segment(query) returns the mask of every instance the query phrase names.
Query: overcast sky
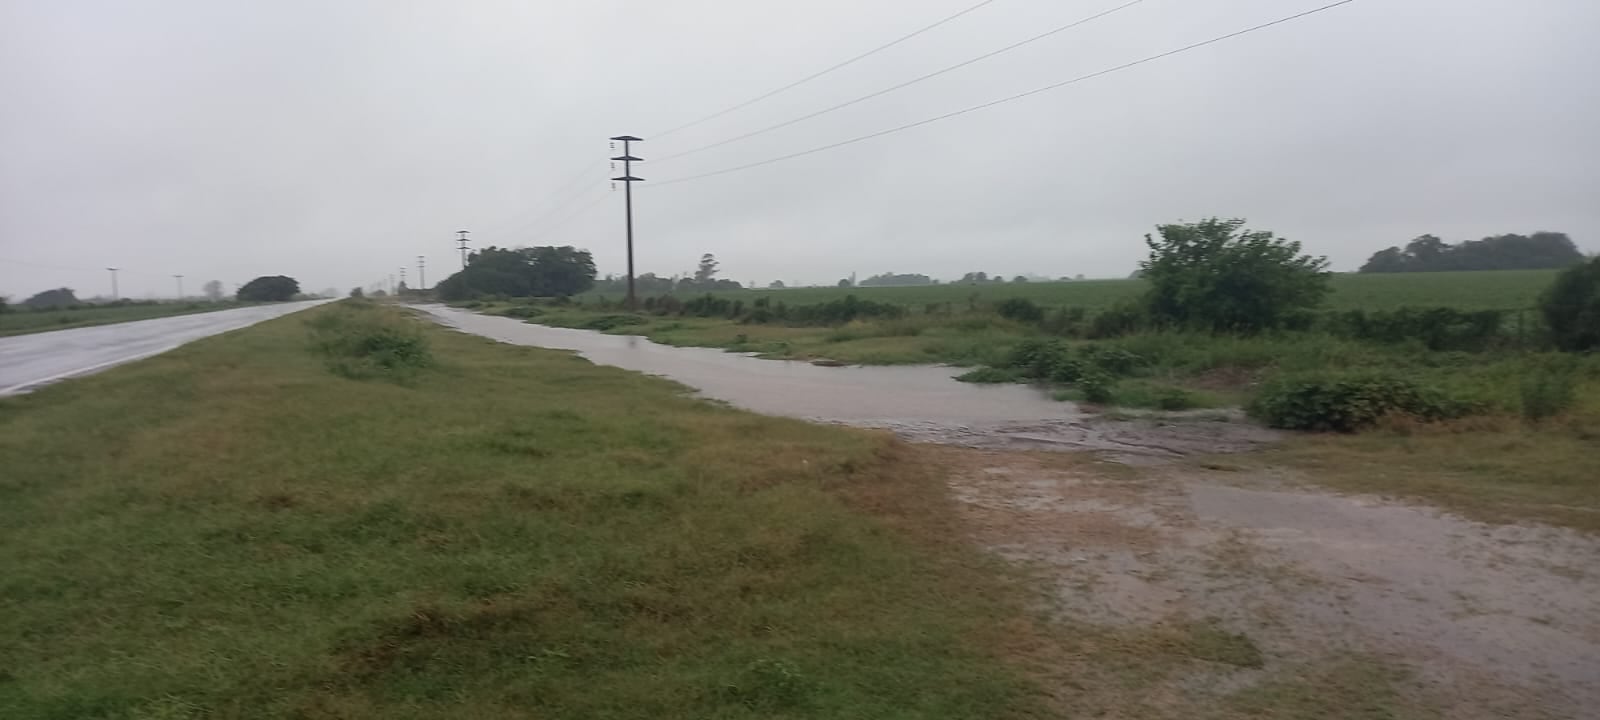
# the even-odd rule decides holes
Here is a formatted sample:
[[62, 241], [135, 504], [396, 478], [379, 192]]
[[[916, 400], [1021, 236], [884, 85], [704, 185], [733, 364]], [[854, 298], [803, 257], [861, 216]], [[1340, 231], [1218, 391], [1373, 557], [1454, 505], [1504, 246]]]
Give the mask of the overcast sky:
[[[641, 135], [639, 176], [655, 183], [766, 159], [893, 127], [1097, 71], [1324, 4], [1332, 0], [1150, 0], [1015, 51], [807, 122], [676, 160], [652, 161], [787, 120], [967, 59], [1117, 5], [1124, 0], [996, 0], [948, 24], [786, 93], [687, 130], [655, 136], [849, 58], [975, 4], [977, 0], [271, 0], [0, 0], [0, 293], [17, 297], [64, 284], [85, 296], [109, 293], [106, 265], [121, 266], [124, 296], [171, 295], [178, 272], [191, 292], [211, 278], [233, 285], [263, 274], [291, 274], [309, 291], [375, 283], [426, 255], [430, 284], [459, 266], [453, 231], [469, 228], [475, 245], [573, 244], [594, 251], [602, 273], [624, 271], [622, 197], [606, 180], [609, 135]], [[1361, 0], [1328, 12], [986, 110], [789, 161], [636, 193], [639, 271], [689, 272], [702, 252], [716, 253], [729, 280], [814, 283], [884, 272], [1126, 276], [1143, 254], [1142, 235], [1158, 222], [1240, 215], [1352, 270], [1372, 252], [1427, 232], [1454, 242], [1507, 232], [1566, 231], [1587, 251], [1600, 250], [1599, 5], [1592, 0]]]

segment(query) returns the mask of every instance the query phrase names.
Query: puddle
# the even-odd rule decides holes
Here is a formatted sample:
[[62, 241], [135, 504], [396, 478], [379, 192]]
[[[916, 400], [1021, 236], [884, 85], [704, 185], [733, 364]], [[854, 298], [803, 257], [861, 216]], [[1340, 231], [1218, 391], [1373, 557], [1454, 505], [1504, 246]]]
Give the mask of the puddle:
[[1194, 453], [1243, 452], [1275, 440], [1276, 433], [1246, 423], [1193, 418], [1177, 422], [1150, 417], [1114, 421], [1085, 412], [1073, 403], [1056, 401], [1040, 388], [1021, 385], [976, 385], [952, 380], [964, 370], [947, 366], [823, 367], [804, 362], [763, 359], [716, 349], [658, 345], [644, 338], [530, 324], [511, 318], [488, 316], [438, 305], [416, 306], [445, 326], [508, 343], [575, 351], [596, 363], [668, 378], [693, 388], [705, 397], [764, 414], [890, 430], [910, 441], [989, 449], [1095, 450], [1128, 464], [1152, 464]]

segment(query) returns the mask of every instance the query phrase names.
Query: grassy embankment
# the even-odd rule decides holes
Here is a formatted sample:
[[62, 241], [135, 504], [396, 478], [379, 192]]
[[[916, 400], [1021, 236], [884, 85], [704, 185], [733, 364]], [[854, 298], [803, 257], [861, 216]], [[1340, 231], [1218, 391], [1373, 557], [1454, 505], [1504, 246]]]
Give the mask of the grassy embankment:
[[[669, 382], [591, 364], [567, 354], [506, 346], [421, 324], [393, 309], [343, 303], [200, 342], [159, 357], [0, 402], [0, 601], [0, 716], [8, 718], [807, 718], [999, 718], [1128, 714], [1143, 717], [1325, 717], [1321, 709], [1359, 705], [1376, 717], [1413, 717], [1402, 678], [1374, 657], [1267, 665], [1251, 640], [1200, 621], [1110, 627], [1042, 621], [1020, 610], [1021, 587], [964, 544], [935, 460], [875, 434], [757, 416], [686, 397]], [[1152, 691], [1199, 673], [1248, 677], [1244, 687], [1177, 707]]]
[[[0, 402], [0, 599], [0, 716], [8, 718], [175, 717], [868, 717], [1002, 717], [1027, 715], [1034, 702], [1025, 682], [996, 658], [1004, 608], [985, 563], [950, 540], [942, 486], [881, 435], [750, 415], [686, 397], [669, 382], [591, 364], [567, 354], [506, 346], [421, 325], [390, 308], [320, 308], [315, 354], [300, 315], [199, 342], [158, 358]], [[418, 332], [434, 349], [432, 362], [408, 338]], [[362, 331], [363, 314], [387, 329]]]
[[217, 311], [248, 306], [250, 303], [223, 302], [164, 302], [155, 304], [84, 306], [72, 309], [38, 310], [13, 309], [0, 315], [0, 337], [65, 329], [103, 325], [174, 316]]

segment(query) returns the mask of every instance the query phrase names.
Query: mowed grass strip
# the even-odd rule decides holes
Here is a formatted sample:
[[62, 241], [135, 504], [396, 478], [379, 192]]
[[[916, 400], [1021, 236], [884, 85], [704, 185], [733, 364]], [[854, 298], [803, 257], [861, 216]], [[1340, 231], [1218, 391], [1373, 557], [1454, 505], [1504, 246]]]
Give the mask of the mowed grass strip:
[[322, 308], [193, 344], [163, 356], [0, 403], [0, 718], [932, 718], [1032, 716], [1039, 695], [999, 660], [1001, 627], [1018, 625], [989, 564], [956, 539], [942, 483], [884, 436], [747, 414], [687, 397], [672, 383], [588, 363], [568, 354], [507, 346], [423, 325], [436, 362], [402, 383], [339, 377], [310, 348], [304, 319]]

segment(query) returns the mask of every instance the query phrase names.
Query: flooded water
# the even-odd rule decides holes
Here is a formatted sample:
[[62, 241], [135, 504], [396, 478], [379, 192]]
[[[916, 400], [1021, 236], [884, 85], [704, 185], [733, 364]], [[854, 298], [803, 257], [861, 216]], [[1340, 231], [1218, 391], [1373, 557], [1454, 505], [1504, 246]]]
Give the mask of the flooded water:
[[431, 305], [418, 307], [447, 326], [508, 343], [576, 351], [593, 362], [664, 377], [694, 388], [705, 396], [759, 413], [879, 427], [893, 427], [906, 423], [931, 423], [941, 426], [980, 426], [1003, 422], [1076, 421], [1085, 417], [1075, 404], [1053, 400], [1041, 389], [1019, 385], [976, 385], [952, 380], [963, 370], [944, 366], [822, 367], [805, 362], [770, 360], [713, 349], [664, 346], [636, 336], [624, 336], [530, 324], [511, 318], [486, 316], [443, 306]]

